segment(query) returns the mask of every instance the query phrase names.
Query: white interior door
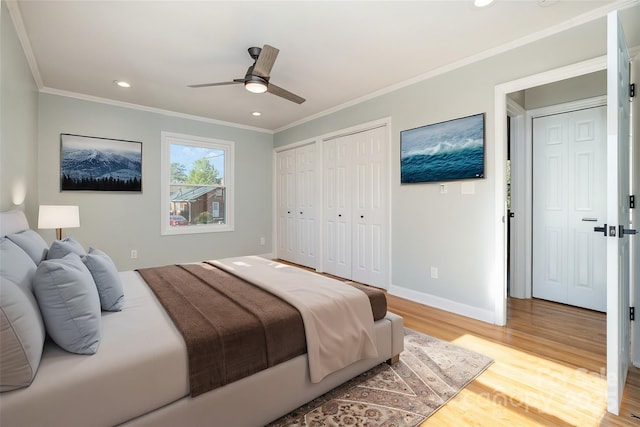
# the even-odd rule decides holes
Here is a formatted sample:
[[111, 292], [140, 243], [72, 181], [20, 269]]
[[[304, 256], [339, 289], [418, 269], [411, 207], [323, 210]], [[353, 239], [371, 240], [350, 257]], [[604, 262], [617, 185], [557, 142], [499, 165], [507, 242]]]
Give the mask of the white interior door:
[[592, 228], [600, 221], [604, 221], [606, 214], [606, 107], [598, 107], [535, 118], [533, 122], [534, 185], [533, 206], [533, 296], [535, 297], [606, 312], [606, 240], [603, 235], [595, 235]]
[[[636, 195], [636, 203], [638, 201], [640, 182], [640, 98], [637, 94], [631, 104], [632, 110], [631, 114], [632, 122], [632, 147], [633, 157], [631, 170], [632, 184], [631, 192]], [[640, 310], [640, 237], [634, 237], [631, 242], [632, 248], [631, 277], [631, 296], [632, 306], [637, 307], [636, 310]], [[633, 366], [640, 368], [640, 321], [634, 321], [631, 326], [632, 347], [631, 354]], [[631, 82], [638, 82], [640, 74], [640, 52], [631, 63]], [[632, 213], [631, 221], [634, 229], [638, 230], [640, 219], [637, 207]]]
[[623, 31], [619, 20], [618, 11], [608, 14], [607, 35], [607, 94], [608, 100], [607, 127], [608, 131], [607, 150], [607, 221], [608, 227], [607, 252], [607, 367], [608, 411], [618, 415], [629, 364], [630, 354], [630, 323], [629, 314], [630, 300], [629, 275], [630, 265], [629, 246], [630, 236], [624, 233], [623, 229], [630, 229], [629, 190], [630, 99], [629, 94], [629, 56]]

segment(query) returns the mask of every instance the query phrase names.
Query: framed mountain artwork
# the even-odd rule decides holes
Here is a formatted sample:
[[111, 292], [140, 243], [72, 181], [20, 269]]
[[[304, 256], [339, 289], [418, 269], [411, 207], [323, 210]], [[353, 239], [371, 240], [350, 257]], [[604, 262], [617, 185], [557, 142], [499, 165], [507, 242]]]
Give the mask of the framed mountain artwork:
[[142, 153], [142, 142], [67, 134], [61, 134], [60, 169], [60, 191], [74, 191], [78, 190], [93, 191], [117, 191], [142, 192], [142, 177], [141, 173]]

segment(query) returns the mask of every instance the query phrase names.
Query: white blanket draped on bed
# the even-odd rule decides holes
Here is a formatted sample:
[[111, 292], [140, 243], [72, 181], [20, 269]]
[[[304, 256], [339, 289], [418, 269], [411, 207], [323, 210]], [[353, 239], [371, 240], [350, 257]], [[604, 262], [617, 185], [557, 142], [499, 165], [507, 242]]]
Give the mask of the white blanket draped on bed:
[[372, 312], [368, 297], [360, 290], [335, 280], [320, 275], [255, 256], [247, 256], [221, 259], [210, 262], [222, 269], [262, 288], [283, 299], [298, 309], [302, 317], [305, 329], [311, 381], [315, 383], [320, 381], [326, 376], [361, 359], [377, 357]]

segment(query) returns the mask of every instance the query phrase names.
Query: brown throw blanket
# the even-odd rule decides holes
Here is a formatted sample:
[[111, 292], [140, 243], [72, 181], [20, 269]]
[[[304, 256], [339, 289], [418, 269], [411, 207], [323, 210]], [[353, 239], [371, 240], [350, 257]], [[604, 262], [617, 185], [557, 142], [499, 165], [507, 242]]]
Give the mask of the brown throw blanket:
[[[195, 264], [174, 265], [138, 270], [164, 307], [185, 340], [188, 354], [191, 396], [195, 396], [245, 377], [305, 353], [306, 348], [303, 322], [299, 312], [288, 303], [273, 295], [209, 264]], [[382, 318], [386, 313], [386, 298], [382, 291], [360, 286], [370, 299], [375, 320]]]

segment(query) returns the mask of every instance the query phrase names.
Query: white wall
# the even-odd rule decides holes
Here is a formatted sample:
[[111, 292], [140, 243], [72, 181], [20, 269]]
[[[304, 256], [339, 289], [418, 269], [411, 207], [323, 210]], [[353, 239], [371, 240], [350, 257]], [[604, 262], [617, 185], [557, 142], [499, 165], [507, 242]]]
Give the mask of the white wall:
[[[38, 143], [38, 187], [40, 204], [76, 204], [80, 206], [81, 228], [66, 230], [65, 235], [72, 235], [85, 245], [99, 248], [107, 252], [121, 270], [147, 266], [203, 260], [228, 256], [265, 253], [271, 252], [272, 197], [272, 138], [271, 134], [155, 113], [49, 94], [41, 93], [39, 98]], [[235, 167], [235, 231], [214, 233], [167, 236], [160, 236], [160, 145], [161, 131], [165, 131], [235, 141], [236, 162]], [[60, 133], [69, 133], [142, 142], [142, 193], [92, 192], [60, 191], [59, 183], [60, 163]], [[54, 230], [40, 230], [48, 242], [54, 239]], [[130, 249], [137, 249], [138, 259], [130, 259]], [[263, 246], [259, 244], [260, 237], [265, 237], [267, 243]]]
[[1, 56], [0, 87], [0, 212], [18, 208], [24, 209], [31, 224], [35, 224], [37, 220], [37, 207], [38, 203], [36, 162], [37, 152], [37, 110], [38, 92], [27, 62], [5, 3], [2, 0], [0, 11], [0, 52]]
[[[504, 178], [495, 174], [494, 107], [494, 87], [499, 84], [603, 55], [606, 47], [606, 23], [603, 18], [595, 21], [499, 55], [426, 80], [280, 132], [275, 135], [275, 145], [280, 146], [390, 115], [392, 124], [392, 219], [391, 223], [392, 281], [391, 292], [488, 321], [493, 321], [495, 297], [494, 246], [494, 225], [503, 213], [494, 211], [496, 204], [494, 192], [495, 180]], [[461, 182], [447, 183], [447, 194], [439, 194], [439, 184], [417, 184], [400, 186], [399, 181], [399, 132], [405, 129], [473, 114], [486, 112], [486, 179], [472, 181], [475, 187], [475, 194], [461, 195]], [[429, 278], [429, 266], [439, 267], [439, 279]]]

